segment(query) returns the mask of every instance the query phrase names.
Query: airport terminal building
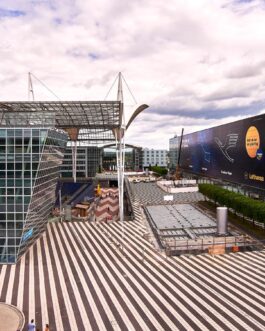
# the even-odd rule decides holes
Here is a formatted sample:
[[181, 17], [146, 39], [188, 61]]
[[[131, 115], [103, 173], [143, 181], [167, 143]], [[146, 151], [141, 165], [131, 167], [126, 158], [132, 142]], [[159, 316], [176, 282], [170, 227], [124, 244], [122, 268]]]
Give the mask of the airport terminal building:
[[35, 128], [0, 128], [0, 195], [0, 262], [5, 262], [12, 263], [24, 253], [27, 248], [45, 229], [47, 218], [54, 203], [54, 192], [57, 182], [60, 168], [67, 140], [67, 133], [53, 129]]
[[118, 101], [109, 101], [106, 102], [0, 102], [0, 243], [0, 263], [15, 263], [35, 241], [45, 229], [52, 208], [55, 202], [55, 189], [58, 180], [67, 142], [72, 146], [75, 156], [78, 142], [84, 141], [89, 145], [95, 146], [106, 143], [112, 143], [116, 140], [112, 131], [120, 127], [122, 104]]

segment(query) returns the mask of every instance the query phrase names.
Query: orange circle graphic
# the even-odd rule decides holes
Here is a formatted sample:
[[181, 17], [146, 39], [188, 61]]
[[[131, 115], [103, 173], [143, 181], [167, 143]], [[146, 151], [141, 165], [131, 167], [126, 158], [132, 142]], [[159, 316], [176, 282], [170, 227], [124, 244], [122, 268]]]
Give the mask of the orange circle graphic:
[[256, 127], [254, 126], [250, 126], [246, 134], [245, 142], [246, 146], [247, 154], [250, 156], [248, 157], [255, 158], [256, 156], [257, 150], [259, 149], [260, 145], [260, 136], [258, 131]]

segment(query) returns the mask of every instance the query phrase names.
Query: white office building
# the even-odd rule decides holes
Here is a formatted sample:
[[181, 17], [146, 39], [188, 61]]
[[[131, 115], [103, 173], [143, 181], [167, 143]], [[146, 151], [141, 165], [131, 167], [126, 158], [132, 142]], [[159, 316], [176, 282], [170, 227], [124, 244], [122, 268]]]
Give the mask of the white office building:
[[164, 149], [159, 150], [144, 148], [143, 151], [143, 166], [144, 168], [150, 166], [148, 165], [155, 166], [167, 167], [168, 163], [168, 151]]

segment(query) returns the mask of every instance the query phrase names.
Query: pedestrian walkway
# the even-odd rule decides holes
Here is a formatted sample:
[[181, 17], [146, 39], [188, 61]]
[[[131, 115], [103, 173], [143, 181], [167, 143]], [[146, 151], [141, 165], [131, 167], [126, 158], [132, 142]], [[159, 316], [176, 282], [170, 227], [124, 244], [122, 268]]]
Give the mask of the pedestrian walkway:
[[16, 265], [0, 265], [0, 301], [15, 305], [25, 313], [26, 323], [33, 318], [40, 330], [48, 322], [51, 330], [64, 331], [141, 331], [160, 330], [175, 331], [180, 330], [227, 331], [232, 330], [263, 331], [265, 327], [264, 305], [265, 301], [265, 252], [233, 253], [215, 257], [207, 255], [174, 257], [168, 258], [155, 251], [150, 243], [143, 238], [145, 230], [141, 222], [124, 222], [124, 227], [119, 221], [110, 224], [90, 222], [50, 223], [46, 232], [29, 250]]

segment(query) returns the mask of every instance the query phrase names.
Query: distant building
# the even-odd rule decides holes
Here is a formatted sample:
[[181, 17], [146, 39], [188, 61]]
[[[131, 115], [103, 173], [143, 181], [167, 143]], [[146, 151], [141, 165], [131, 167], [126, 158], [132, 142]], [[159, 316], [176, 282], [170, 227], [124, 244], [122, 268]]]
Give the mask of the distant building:
[[164, 149], [158, 150], [157, 150], [145, 148], [143, 150], [143, 168], [145, 168], [149, 166], [149, 165], [154, 166], [158, 165], [156, 166], [167, 167], [168, 165], [168, 151]]
[[[95, 177], [97, 173], [104, 171], [117, 171], [116, 150], [115, 145], [109, 145], [104, 147], [88, 146], [77, 146], [76, 163], [76, 172], [77, 178]], [[130, 145], [126, 145], [125, 152], [125, 171], [137, 171], [142, 170], [142, 148], [137, 146]], [[67, 146], [65, 153], [62, 166], [61, 167], [61, 175], [63, 178], [68, 177], [73, 177], [72, 168], [73, 170], [72, 155], [72, 148]]]
[[176, 134], [174, 137], [169, 139], [169, 169], [171, 170], [175, 170], [177, 165], [178, 153], [179, 142], [179, 138]]
[[[127, 171], [137, 171], [142, 170], [142, 158], [141, 160], [142, 152], [142, 147], [126, 144], [125, 147], [125, 155], [124, 170]], [[110, 146], [106, 146], [103, 150], [103, 158], [102, 165], [104, 170], [107, 171], [117, 171], [116, 151], [116, 147], [117, 146], [114, 145]]]
[[[77, 178], [91, 177], [95, 176], [98, 171], [99, 173], [102, 166], [102, 155], [103, 151], [102, 148], [95, 146], [77, 146], [76, 163], [76, 174]], [[61, 167], [61, 177], [74, 177], [72, 172], [73, 168], [72, 159], [72, 148], [67, 146], [64, 156], [63, 163]]]

